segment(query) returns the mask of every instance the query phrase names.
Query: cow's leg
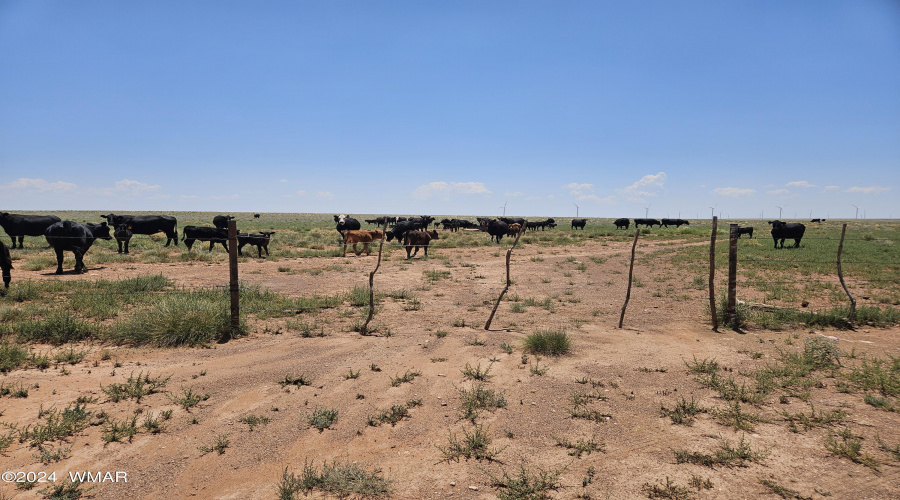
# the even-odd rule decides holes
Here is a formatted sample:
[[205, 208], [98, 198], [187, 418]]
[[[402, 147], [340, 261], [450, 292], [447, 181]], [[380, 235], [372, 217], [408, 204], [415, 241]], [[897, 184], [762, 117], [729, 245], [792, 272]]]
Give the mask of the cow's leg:
[[[258, 258], [263, 258], [262, 254], [262, 250], [263, 246], [261, 245], [255, 245], [257, 246], [258, 254]], [[267, 250], [267, 254], [268, 256], [268, 252]]]
[[57, 267], [56, 274], [63, 274], [63, 270], [62, 265], [64, 256], [63, 255], [63, 250], [59, 248], [55, 249], [55, 250], [57, 258], [57, 262], [58, 266]]
[[208, 251], [211, 252], [213, 249], [215, 242], [214, 240], [210, 240], [209, 243], [209, 247]]
[[121, 240], [117, 239], [117, 243], [118, 247], [117, 253], [122, 254], [123, 252], [123, 243]]
[[269, 252], [267, 244], [266, 244], [262, 246], [265, 250], [267, 256], [271, 255], [269, 253]]
[[84, 251], [80, 250], [81, 249], [77, 249], [72, 252], [75, 254], [76, 265], [75, 263], [75, 272], [80, 274], [87, 273], [86, 267], [83, 261]]
[[430, 245], [426, 244], [423, 246], [424, 250], [424, 254], [427, 258], [427, 254], [429, 246]]
[[[24, 249], [24, 243], [23, 245], [24, 239], [24, 235], [20, 235], [22, 236], [18, 236], [18, 248], [20, 249]], [[12, 247], [15, 248], [15, 247], [16, 246]]]

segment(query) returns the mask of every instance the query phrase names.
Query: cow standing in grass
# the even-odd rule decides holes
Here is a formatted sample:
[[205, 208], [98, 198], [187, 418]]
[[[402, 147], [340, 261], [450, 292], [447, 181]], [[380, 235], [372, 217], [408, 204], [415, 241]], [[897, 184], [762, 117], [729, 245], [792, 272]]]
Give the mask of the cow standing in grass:
[[74, 270], [75, 273], [83, 273], [87, 271], [83, 258], [96, 239], [112, 240], [107, 222], [96, 224], [89, 223], [82, 224], [68, 220], [55, 223], [48, 227], [45, 232], [45, 237], [49, 245], [54, 248], [58, 263], [56, 274], [62, 274], [63, 254], [65, 250], [74, 252], [76, 262]]
[[0, 225], [11, 238], [12, 242], [12, 249], [16, 248], [16, 240], [18, 237], [18, 248], [24, 248], [23, 244], [24, 236], [39, 236], [43, 235], [48, 227], [55, 223], [60, 222], [60, 218], [56, 216], [24, 215], [2, 212], [0, 215]]
[[[365, 230], [349, 230], [344, 232], [343, 249], [342, 256], [346, 256], [347, 245], [352, 243], [354, 253], [358, 256], [365, 250], [366, 255], [370, 255], [370, 244], [383, 237], [383, 233], [377, 230], [373, 231]], [[364, 247], [360, 250], [357, 249], [357, 245], [361, 243]]]
[[[421, 230], [405, 232], [403, 241], [407, 254], [407, 259], [410, 259], [416, 255], [420, 247], [424, 248], [424, 255], [427, 257], [428, 248], [431, 240], [439, 239], [438, 231], [434, 230], [429, 231]], [[411, 253], [414, 247], [414, 252]]]

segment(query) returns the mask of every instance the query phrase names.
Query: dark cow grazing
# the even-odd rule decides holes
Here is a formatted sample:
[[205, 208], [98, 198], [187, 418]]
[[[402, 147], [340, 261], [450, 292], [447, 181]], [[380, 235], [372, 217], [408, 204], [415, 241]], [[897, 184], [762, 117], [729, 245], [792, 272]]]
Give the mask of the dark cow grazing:
[[230, 215], [218, 215], [213, 218], [213, 225], [217, 228], [223, 229], [227, 229], [228, 225], [228, 221], [236, 219]]
[[445, 219], [440, 220], [439, 224], [441, 224], [444, 230], [448, 230], [452, 232], [458, 232], [460, 225], [460, 219]]
[[240, 233], [237, 235], [238, 247], [238, 254], [242, 256], [242, 248], [246, 245], [252, 245], [257, 247], [258, 253], [258, 258], [263, 258], [262, 251], [264, 249], [268, 257], [269, 253], [268, 246], [272, 234], [274, 234], [274, 231], [263, 231], [261, 232], [252, 234], [246, 233]]
[[[129, 254], [129, 244], [133, 234], [128, 224], [123, 224], [116, 225], [115, 227], [113, 235], [118, 245], [118, 254]], [[124, 253], [123, 250], [123, 243], [124, 245]]]
[[339, 215], [334, 215], [334, 220], [336, 223], [336, 230], [343, 235], [344, 231], [351, 230], [357, 230], [361, 229], [361, 225], [359, 221], [345, 214]]
[[0, 215], [0, 225], [11, 238], [12, 244], [12, 249], [16, 249], [16, 238], [18, 238], [18, 248], [24, 248], [23, 245], [24, 236], [39, 236], [44, 235], [47, 228], [51, 225], [62, 220], [56, 216], [21, 215], [2, 212]]
[[548, 226], [555, 227], [555, 219], [549, 218], [541, 221], [530, 221], [526, 223], [526, 228], [532, 230], [536, 230], [539, 228], [543, 231]]
[[616, 225], [617, 229], [628, 229], [630, 225], [630, 219], [626, 218], [619, 218], [612, 222]]
[[[424, 248], [424, 255], [427, 257], [428, 248], [431, 240], [439, 239], [438, 231], [434, 230], [430, 231], [422, 230], [417, 230], [415, 231], [409, 231], [404, 235], [403, 243], [407, 253], [407, 259], [410, 259], [416, 255], [420, 247]], [[414, 246], [414, 252], [410, 253]]]
[[682, 219], [673, 219], [663, 218], [661, 221], [662, 226], [668, 227], [669, 225], [673, 225], [677, 228], [683, 225], [690, 225], [689, 221]]
[[744, 234], [748, 234], [751, 239], [753, 238], [753, 233], [754, 229], [751, 225], [751, 227], [738, 227], [736, 231], [737, 237], [738, 238], [739, 238]]
[[384, 226], [388, 224], [392, 224], [396, 222], [397, 217], [387, 216], [380, 216], [373, 219], [365, 219], [365, 222], [371, 225]]
[[[370, 255], [370, 244], [383, 237], [383, 233], [377, 230], [373, 231], [363, 230], [349, 230], [344, 232], [344, 243], [342, 256], [346, 256], [347, 245], [352, 243], [354, 253], [358, 256], [364, 251], [366, 255]], [[361, 243], [364, 247], [360, 250], [357, 249], [357, 245]]]
[[11, 280], [11, 269], [13, 269], [11, 255], [8, 247], [0, 240], [0, 270], [2, 270], [2, 277], [4, 285], [4, 288], [8, 288]]
[[516, 223], [521, 225], [519, 226], [526, 225], [527, 221], [523, 218], [500, 217], [499, 220], [508, 224], [512, 224]]
[[635, 218], [634, 223], [635, 227], [639, 227], [640, 225], [644, 225], [650, 227], [654, 225], [661, 226], [662, 222], [656, 219], [644, 218]]
[[403, 221], [399, 221], [389, 230], [385, 233], [387, 241], [392, 241], [392, 239], [396, 238], [398, 242], [401, 241], [405, 233], [409, 231], [424, 229], [422, 226], [422, 221], [408, 220]]
[[108, 214], [99, 216], [105, 218], [112, 228], [124, 223], [129, 225], [133, 234], [151, 235], [161, 232], [165, 233], [167, 238], [165, 246], [167, 247], [172, 243], [178, 246], [177, 221], [175, 217], [163, 215], [149, 215], [145, 216], [123, 215]]
[[256, 219], [259, 219], [260, 218], [260, 214], [259, 213], [255, 213], [253, 217]]
[[208, 241], [210, 253], [216, 243], [221, 243], [227, 252], [228, 230], [219, 228], [204, 226], [185, 226], [182, 231], [182, 239], [190, 252], [195, 241]]
[[63, 252], [70, 251], [74, 253], [76, 262], [74, 270], [75, 273], [83, 273], [87, 271], [83, 261], [84, 254], [88, 251], [96, 239], [112, 240], [107, 222], [96, 224], [89, 223], [83, 224], [67, 220], [55, 223], [47, 228], [44, 234], [49, 245], [55, 249], [58, 264], [56, 274], [62, 274]]
[[793, 248], [799, 248], [800, 242], [805, 231], [805, 226], [801, 223], [787, 223], [777, 220], [767, 222], [773, 226], [771, 232], [774, 243], [774, 248], [779, 248], [779, 239], [781, 248], [784, 248], [784, 239], [795, 239], [795, 244]]
[[816, 223], [825, 222], [826, 220], [827, 219], [823, 219], [815, 218], [816, 219], [812, 219], [811, 222]]
[[487, 232], [491, 235], [491, 241], [495, 240], [499, 244], [504, 235], [506, 235], [509, 229], [509, 224], [500, 220], [493, 219], [491, 220], [483, 220], [481, 230]]
[[582, 218], [571, 219], [571, 228], [574, 229], [579, 228], [583, 230], [584, 230], [585, 227], [588, 219]]

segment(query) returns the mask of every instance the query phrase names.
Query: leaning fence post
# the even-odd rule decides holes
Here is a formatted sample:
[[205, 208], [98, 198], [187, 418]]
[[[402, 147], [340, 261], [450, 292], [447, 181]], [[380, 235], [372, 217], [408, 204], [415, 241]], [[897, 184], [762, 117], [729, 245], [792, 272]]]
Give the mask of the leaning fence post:
[[236, 221], [228, 220], [228, 247], [229, 259], [230, 281], [229, 285], [230, 295], [231, 321], [231, 327], [232, 335], [236, 334], [240, 329], [239, 285], [238, 268], [237, 257], [238, 249]]
[[848, 322], [853, 322], [855, 318], [856, 302], [855, 298], [853, 297], [846, 284], [843, 276], [841, 259], [843, 244], [847, 225], [845, 222], [843, 225], [837, 256], [837, 269], [840, 282], [851, 303], [850, 309], [848, 317]]
[[726, 324], [734, 325], [734, 320], [736, 313], [736, 285], [737, 263], [737, 224], [730, 224], [729, 241], [729, 262], [728, 275], [727, 306], [725, 320]]
[[379, 268], [382, 257], [383, 246], [387, 229], [387, 221], [385, 221], [379, 246], [378, 257], [376, 267], [369, 273], [369, 310], [367, 318], [365, 322], [360, 329], [360, 334], [365, 335], [368, 333], [368, 326], [373, 317], [375, 308], [374, 299], [374, 276]]
[[526, 229], [526, 224], [522, 224], [520, 227], [513, 245], [508, 250], [506, 256], [506, 284], [504, 288], [501, 292], [487, 321], [484, 327], [484, 331], [489, 329], [496, 312], [503, 297], [508, 290], [511, 284], [510, 271], [510, 260], [512, 251], [518, 243], [519, 239]]
[[631, 255], [631, 260], [629, 270], [627, 290], [625, 301], [622, 308], [618, 325], [618, 328], [622, 329], [624, 317], [628, 303], [630, 299], [630, 295], [632, 284], [633, 269], [635, 257], [636, 247], [640, 231], [637, 225]]
[[718, 332], [718, 319], [715, 300], [715, 248], [717, 232], [717, 217], [713, 215], [712, 223], [712, 227], [710, 245], [710, 251], [709, 262], [710, 264], [708, 285], [711, 317], [714, 331]]

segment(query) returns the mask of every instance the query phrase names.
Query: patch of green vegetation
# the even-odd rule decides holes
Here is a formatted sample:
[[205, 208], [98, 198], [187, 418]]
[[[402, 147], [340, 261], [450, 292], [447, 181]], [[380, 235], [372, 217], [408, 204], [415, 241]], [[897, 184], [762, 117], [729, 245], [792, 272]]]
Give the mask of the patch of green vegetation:
[[554, 470], [545, 470], [539, 467], [533, 471], [521, 464], [517, 473], [510, 475], [505, 469], [501, 469], [502, 476], [498, 477], [486, 471], [491, 481], [491, 486], [498, 489], [497, 496], [502, 500], [543, 500], [551, 498], [548, 492], [558, 490], [560, 486], [560, 477], [566, 468]]
[[312, 412], [313, 413], [307, 413], [306, 418], [307, 423], [321, 432], [330, 427], [338, 420], [338, 410], [316, 406]]
[[345, 463], [335, 460], [329, 465], [326, 461], [322, 466], [321, 470], [313, 463], [306, 460], [299, 476], [285, 468], [281, 479], [275, 488], [280, 500], [298, 500], [301, 492], [304, 496], [308, 495], [311, 491], [316, 490], [341, 498], [353, 497], [366, 498], [380, 498], [389, 497], [391, 493], [391, 481], [383, 477], [380, 470], [376, 468], [370, 472], [362, 465], [355, 463]]
[[159, 392], [159, 389], [165, 386], [171, 376], [164, 378], [161, 377], [151, 378], [149, 374], [144, 375], [142, 371], [137, 377], [133, 377], [133, 372], [124, 383], [114, 383], [107, 386], [101, 386], [102, 392], [107, 395], [110, 401], [115, 403], [125, 399], [134, 398], [138, 403], [145, 396]]
[[462, 440], [457, 439], [457, 437], [451, 430], [448, 439], [449, 442], [447, 448], [438, 447], [446, 460], [459, 461], [460, 458], [470, 459], [492, 461], [496, 460], [496, 456], [504, 449], [491, 449], [490, 445], [492, 441], [487, 432], [482, 425], [476, 424], [471, 432], [467, 431], [464, 427]]
[[524, 341], [524, 347], [526, 351], [535, 354], [558, 356], [566, 354], [571, 350], [571, 341], [566, 332], [562, 331], [545, 329], [527, 335]]

